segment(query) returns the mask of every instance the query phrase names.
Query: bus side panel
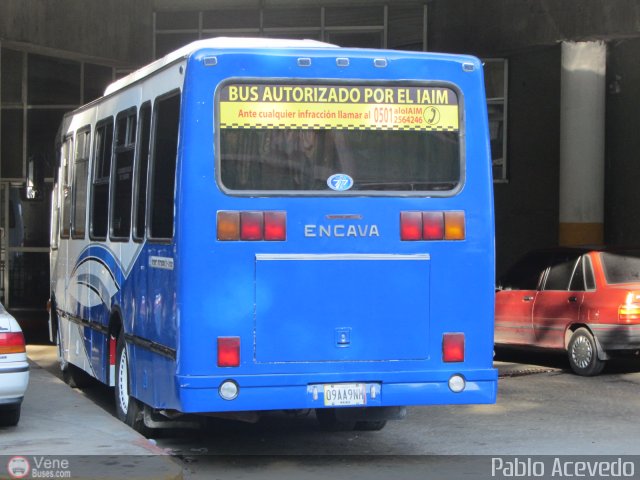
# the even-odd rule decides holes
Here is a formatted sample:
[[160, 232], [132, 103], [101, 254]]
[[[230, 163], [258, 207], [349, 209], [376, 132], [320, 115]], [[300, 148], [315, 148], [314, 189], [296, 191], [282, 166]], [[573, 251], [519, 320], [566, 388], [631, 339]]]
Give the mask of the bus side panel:
[[164, 350], [164, 354], [152, 350], [147, 346], [130, 343], [129, 350], [132, 354], [132, 377], [131, 384], [133, 396], [156, 408], [177, 408], [178, 404], [175, 380], [176, 366], [175, 353], [178, 345], [177, 324], [178, 317], [176, 289], [176, 264], [174, 258], [174, 245], [147, 244], [137, 260], [129, 282], [136, 293], [131, 297], [139, 299], [139, 304], [132, 309], [131, 320], [124, 329], [140, 340], [152, 342]]
[[92, 371], [94, 372], [96, 378], [100, 381], [107, 384], [109, 383], [109, 361], [108, 354], [109, 350], [108, 345], [108, 335], [100, 331], [93, 329], [86, 329], [90, 331], [91, 339], [91, 348], [90, 359]]
[[466, 97], [465, 111], [466, 119], [466, 164], [468, 181], [462, 194], [462, 199], [467, 205], [467, 232], [476, 232], [473, 236], [469, 233], [467, 250], [469, 257], [468, 262], [458, 262], [458, 268], [462, 277], [471, 271], [474, 277], [463, 285], [470, 296], [467, 311], [469, 315], [463, 315], [464, 321], [473, 332], [474, 346], [467, 349], [469, 361], [476, 365], [486, 368], [493, 368], [493, 346], [495, 298], [495, 230], [492, 165], [489, 140], [489, 133], [487, 109], [482, 68], [479, 64], [476, 69], [468, 75], [461, 76], [461, 82], [464, 88]]
[[133, 344], [129, 344], [130, 362], [132, 376], [130, 383], [132, 389], [130, 394], [153, 408], [166, 409], [180, 409], [175, 377], [176, 363], [175, 359], [151, 351], [147, 348]]

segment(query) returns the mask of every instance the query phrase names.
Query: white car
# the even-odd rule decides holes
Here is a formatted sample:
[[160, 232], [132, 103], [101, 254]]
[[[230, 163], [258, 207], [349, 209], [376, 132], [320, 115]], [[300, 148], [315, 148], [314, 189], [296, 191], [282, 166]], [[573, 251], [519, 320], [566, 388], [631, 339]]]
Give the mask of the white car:
[[24, 337], [17, 321], [0, 305], [0, 426], [14, 426], [19, 422], [21, 405], [29, 381], [29, 366], [27, 360]]

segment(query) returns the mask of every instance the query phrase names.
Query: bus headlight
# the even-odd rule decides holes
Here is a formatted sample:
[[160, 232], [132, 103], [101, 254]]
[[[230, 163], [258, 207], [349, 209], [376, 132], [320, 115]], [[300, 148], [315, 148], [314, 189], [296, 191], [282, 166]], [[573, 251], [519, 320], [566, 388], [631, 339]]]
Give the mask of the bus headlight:
[[227, 380], [222, 383], [219, 388], [219, 393], [221, 397], [225, 400], [234, 400], [238, 396], [239, 392], [239, 386], [235, 382], [231, 380]]
[[465, 389], [466, 385], [465, 378], [460, 375], [454, 375], [449, 379], [448, 383], [450, 390], [455, 393], [459, 393], [463, 391]]

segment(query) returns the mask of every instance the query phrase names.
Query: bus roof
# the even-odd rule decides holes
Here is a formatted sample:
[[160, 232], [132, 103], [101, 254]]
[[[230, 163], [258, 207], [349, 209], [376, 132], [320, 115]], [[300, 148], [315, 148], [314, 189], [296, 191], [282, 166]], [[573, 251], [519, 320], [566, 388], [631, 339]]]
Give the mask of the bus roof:
[[104, 93], [105, 96], [123, 88], [169, 65], [182, 58], [186, 58], [196, 51], [209, 48], [225, 49], [240, 48], [260, 48], [264, 49], [275, 48], [281, 49], [296, 48], [340, 48], [336, 45], [309, 39], [302, 40], [288, 39], [256, 38], [226, 37], [216, 37], [193, 42], [179, 49], [174, 51], [114, 82], [107, 87]]

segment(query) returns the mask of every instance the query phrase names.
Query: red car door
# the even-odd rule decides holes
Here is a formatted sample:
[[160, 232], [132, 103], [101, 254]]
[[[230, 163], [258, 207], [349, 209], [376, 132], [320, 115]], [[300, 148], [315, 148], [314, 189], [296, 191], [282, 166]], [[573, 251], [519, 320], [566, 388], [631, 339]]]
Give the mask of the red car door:
[[570, 258], [568, 259], [560, 259], [550, 267], [543, 284], [542, 289], [536, 297], [533, 309], [533, 327], [535, 335], [535, 345], [548, 348], [563, 349], [565, 333], [568, 326], [579, 321], [580, 308], [584, 299], [584, 276], [581, 258]]
[[495, 343], [506, 345], [531, 345], [535, 339], [532, 323], [532, 312], [535, 299], [538, 293], [538, 287], [543, 274], [548, 266], [550, 259], [548, 253], [541, 251], [532, 252], [521, 259], [512, 267], [505, 274], [499, 281], [499, 288], [496, 294], [495, 313]]
[[534, 301], [538, 292], [535, 290], [504, 290], [496, 292], [495, 317], [495, 344], [517, 345], [530, 344], [534, 342], [534, 334], [532, 326], [532, 312]]

